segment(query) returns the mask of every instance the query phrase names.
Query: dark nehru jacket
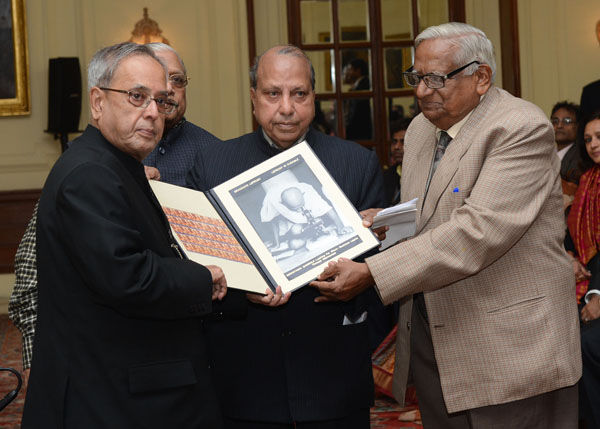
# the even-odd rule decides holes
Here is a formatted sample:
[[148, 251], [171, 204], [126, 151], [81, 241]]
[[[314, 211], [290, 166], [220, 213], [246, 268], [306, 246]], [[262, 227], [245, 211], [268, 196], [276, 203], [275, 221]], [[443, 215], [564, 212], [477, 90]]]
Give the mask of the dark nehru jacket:
[[[215, 385], [224, 414], [230, 418], [270, 422], [312, 421], [342, 418], [373, 403], [373, 386], [367, 327], [365, 323], [343, 325], [344, 316], [361, 314], [368, 304], [365, 294], [348, 303], [313, 303], [319, 292], [310, 287], [304, 287], [293, 293], [289, 302], [281, 307], [271, 308], [249, 303], [247, 316], [237, 319], [230, 318], [205, 325], [207, 329]], [[311, 129], [305, 139], [350, 200], [358, 210], [383, 206], [384, 202], [381, 170], [375, 153], [355, 143], [332, 137]], [[207, 147], [200, 153], [188, 178], [188, 185], [200, 190], [208, 190], [280, 152], [268, 144], [260, 128], [254, 132], [229, 141]], [[238, 291], [230, 290], [225, 300], [232, 299]]]
[[51, 170], [41, 195], [37, 228], [39, 300], [32, 369], [23, 416], [23, 428], [221, 428], [221, 416], [211, 379], [206, 346], [199, 317], [211, 312], [212, 279], [209, 270], [198, 264], [180, 258], [173, 249], [166, 219], [146, 180], [142, 164], [109, 143], [95, 127], [89, 125], [86, 130], [62, 156]]
[[181, 186], [185, 186], [187, 173], [191, 168], [195, 158], [200, 150], [206, 145], [220, 142], [220, 140], [209, 132], [189, 122], [185, 118], [172, 128], [164, 133], [165, 134], [153, 151], [143, 160], [144, 165], [155, 167], [159, 170], [161, 177], [160, 181]]

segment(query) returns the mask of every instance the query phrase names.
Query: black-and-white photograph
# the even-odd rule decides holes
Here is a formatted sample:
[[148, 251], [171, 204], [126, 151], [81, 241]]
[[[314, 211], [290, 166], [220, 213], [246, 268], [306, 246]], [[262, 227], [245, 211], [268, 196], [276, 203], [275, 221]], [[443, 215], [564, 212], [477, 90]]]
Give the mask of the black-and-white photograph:
[[[322, 184], [309, 168], [301, 155], [282, 165], [248, 182], [242, 191], [238, 188], [232, 195], [241, 210], [255, 228], [262, 241], [287, 277], [292, 278], [305, 272], [304, 265], [314, 260], [320, 260], [323, 255], [341, 247], [345, 250], [362, 242], [354, 230], [335, 209], [327, 195]], [[305, 268], [313, 268], [311, 264]]]

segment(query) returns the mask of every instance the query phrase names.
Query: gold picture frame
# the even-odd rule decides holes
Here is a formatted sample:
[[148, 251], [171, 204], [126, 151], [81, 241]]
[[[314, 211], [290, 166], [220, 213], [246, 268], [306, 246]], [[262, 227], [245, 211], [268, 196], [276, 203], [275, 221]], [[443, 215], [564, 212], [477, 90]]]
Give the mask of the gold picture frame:
[[26, 20], [25, 0], [0, 0], [0, 14], [10, 15], [10, 19], [3, 20], [8, 24], [0, 29], [0, 48], [5, 52], [12, 52], [12, 55], [0, 55], [0, 81], [2, 85], [0, 89], [0, 116], [6, 116], [27, 115], [31, 113], [28, 54]]

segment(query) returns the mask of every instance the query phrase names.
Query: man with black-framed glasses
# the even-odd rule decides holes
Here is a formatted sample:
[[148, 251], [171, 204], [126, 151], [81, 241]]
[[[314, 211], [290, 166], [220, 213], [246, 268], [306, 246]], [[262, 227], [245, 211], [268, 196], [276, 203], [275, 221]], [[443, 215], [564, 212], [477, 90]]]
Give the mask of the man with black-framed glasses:
[[403, 76], [414, 89], [422, 113], [413, 119], [406, 133], [401, 188], [401, 201], [419, 198], [416, 236], [366, 259], [366, 264], [345, 260], [329, 265], [313, 285], [321, 291], [320, 301], [347, 300], [373, 286], [384, 303], [400, 302], [394, 376], [394, 394], [403, 403], [409, 370], [416, 388], [424, 428], [478, 429], [497, 428], [577, 429], [577, 382], [581, 375], [581, 356], [573, 271], [562, 244], [564, 231], [560, 174], [551, 124], [539, 108], [492, 85], [496, 68], [492, 44], [483, 31], [463, 23], [449, 23], [425, 29], [415, 40], [414, 66]]
[[37, 224], [37, 254], [38, 300], [33, 361], [23, 416], [23, 428], [55, 427], [68, 428], [197, 427], [222, 428], [221, 414], [211, 379], [201, 318], [211, 313], [214, 300], [222, 300], [228, 288], [222, 270], [216, 266], [202, 266], [184, 258], [173, 237], [167, 220], [147, 181], [142, 161], [155, 147], [162, 136], [165, 119], [178, 105], [169, 98], [166, 68], [148, 46], [124, 43], [102, 49], [94, 55], [88, 69], [88, 80], [91, 120], [85, 131], [58, 160], [48, 176], [39, 201]]

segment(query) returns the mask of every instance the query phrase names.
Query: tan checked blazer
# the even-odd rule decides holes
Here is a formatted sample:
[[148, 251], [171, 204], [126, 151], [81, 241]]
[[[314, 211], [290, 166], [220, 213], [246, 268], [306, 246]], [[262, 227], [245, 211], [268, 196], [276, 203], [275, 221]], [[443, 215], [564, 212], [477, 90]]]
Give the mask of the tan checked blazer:
[[563, 248], [564, 224], [559, 171], [560, 163], [555, 151], [553, 130], [545, 116], [537, 107], [492, 86], [450, 145], [431, 180], [428, 196], [423, 196], [436, 143], [435, 126], [421, 114], [413, 120], [407, 132], [401, 189], [403, 202], [418, 197], [420, 209], [415, 237], [366, 260], [385, 305], [401, 299], [394, 387], [397, 398], [403, 403], [409, 363], [409, 335], [413, 293], [424, 291], [432, 337], [444, 398], [449, 413], [521, 399], [575, 384], [581, 375], [580, 342], [573, 273]]

